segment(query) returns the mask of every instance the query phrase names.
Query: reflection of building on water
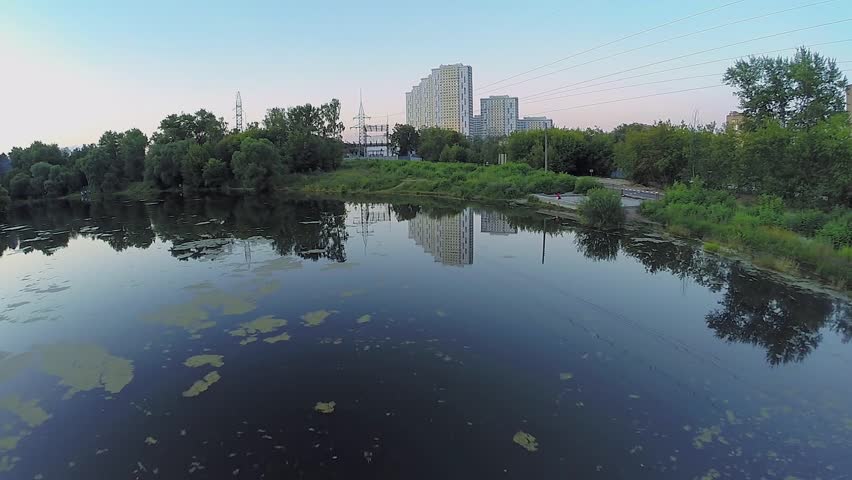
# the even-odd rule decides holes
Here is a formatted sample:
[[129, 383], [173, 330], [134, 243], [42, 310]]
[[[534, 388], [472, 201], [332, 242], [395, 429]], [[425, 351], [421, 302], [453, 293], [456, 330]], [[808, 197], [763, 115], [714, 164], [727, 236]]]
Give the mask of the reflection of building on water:
[[351, 222], [358, 227], [358, 230], [362, 237], [366, 249], [368, 239], [373, 233], [373, 225], [377, 223], [387, 222], [391, 222], [391, 208], [389, 204], [371, 204], [364, 203], [360, 204], [356, 204], [349, 208], [347, 213]]
[[409, 236], [428, 253], [434, 256], [436, 261], [448, 265], [468, 265], [473, 263], [474, 238], [473, 233], [473, 211], [468, 208], [458, 214], [436, 218], [421, 213], [408, 222]]
[[509, 223], [507, 216], [501, 213], [485, 211], [481, 215], [481, 232], [485, 233], [501, 235], [517, 234], [518, 230]]

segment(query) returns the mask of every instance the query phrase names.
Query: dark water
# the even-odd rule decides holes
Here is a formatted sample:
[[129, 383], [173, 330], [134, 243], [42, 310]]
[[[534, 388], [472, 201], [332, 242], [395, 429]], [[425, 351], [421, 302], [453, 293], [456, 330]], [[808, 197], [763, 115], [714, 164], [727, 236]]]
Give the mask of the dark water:
[[[149, 203], [52, 203], [18, 208], [0, 229], [0, 349], [0, 426], [1, 478], [88, 479], [221, 478], [266, 479], [534, 479], [849, 478], [852, 473], [852, 324], [848, 302], [788, 285], [748, 268], [647, 233], [602, 234], [535, 215], [448, 204], [375, 204], [220, 197], [197, 199], [175, 197]], [[221, 355], [196, 368], [184, 364], [196, 355]], [[534, 452], [513, 441], [526, 438], [534, 437]], [[333, 413], [321, 413], [317, 402], [334, 403]]]

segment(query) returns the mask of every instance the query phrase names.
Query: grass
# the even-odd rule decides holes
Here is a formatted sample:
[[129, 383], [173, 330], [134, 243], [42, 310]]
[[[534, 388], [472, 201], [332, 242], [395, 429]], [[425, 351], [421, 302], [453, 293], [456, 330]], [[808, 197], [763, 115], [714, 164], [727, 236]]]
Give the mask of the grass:
[[572, 192], [576, 178], [572, 176], [533, 169], [525, 164], [513, 163], [489, 166], [460, 163], [444, 163], [386, 160], [347, 160], [338, 171], [323, 174], [300, 176], [289, 184], [289, 189], [310, 193], [367, 193], [433, 195], [464, 199], [507, 200], [522, 198], [533, 193], [545, 193]]
[[852, 248], [850, 236], [852, 212], [842, 207], [831, 212], [787, 210], [777, 197], [762, 196], [751, 206], [740, 202], [726, 192], [707, 190], [698, 185], [675, 184], [667, 193], [663, 200], [644, 203], [641, 209], [643, 214], [666, 225], [667, 230], [674, 235], [699, 238], [705, 241], [706, 251], [719, 251], [722, 247], [750, 256], [756, 265], [785, 273], [810, 273], [841, 290], [847, 290], [852, 283]]

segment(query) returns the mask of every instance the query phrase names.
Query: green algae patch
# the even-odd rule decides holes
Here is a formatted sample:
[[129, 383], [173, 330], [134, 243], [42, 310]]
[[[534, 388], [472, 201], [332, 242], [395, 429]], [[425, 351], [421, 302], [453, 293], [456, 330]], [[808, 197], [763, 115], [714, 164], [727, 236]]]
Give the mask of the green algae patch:
[[0, 355], [0, 382], [6, 381], [16, 376], [31, 365], [32, 365], [34, 357], [30, 352], [16, 355], [7, 355], [9, 354]]
[[304, 321], [303, 325], [309, 327], [313, 327], [318, 326], [324, 323], [326, 318], [332, 314], [337, 312], [335, 311], [318, 310], [320, 311], [315, 311], [309, 312], [301, 316]]
[[320, 413], [326, 414], [330, 414], [334, 412], [336, 404], [336, 402], [333, 401], [329, 402], [319, 402], [315, 405], [314, 410]]
[[439, 309], [440, 310], [436, 310], [436, 312], [435, 312], [438, 317], [446, 317], [447, 315], [444, 311]]
[[181, 394], [185, 397], [195, 397], [208, 390], [214, 383], [218, 382], [221, 378], [220, 374], [216, 371], [213, 371], [204, 376], [203, 379], [197, 381], [187, 390]]
[[721, 476], [720, 472], [715, 469], [710, 469], [709, 471], [700, 477], [695, 477], [699, 480], [716, 480], [720, 478], [721, 478]]
[[217, 323], [209, 320], [209, 316], [207, 312], [199, 306], [195, 304], [189, 303], [190, 304], [167, 306], [143, 318], [149, 322], [169, 326], [181, 328], [192, 334], [197, 334], [199, 331], [213, 327]]
[[70, 388], [63, 398], [68, 399], [78, 392], [101, 388], [110, 393], [118, 393], [133, 380], [133, 366], [132, 361], [111, 355], [103, 348], [95, 345], [68, 345], [60, 344], [36, 347], [36, 351], [40, 353], [41, 361], [40, 369], [50, 375], [60, 378], [59, 384]]
[[198, 305], [214, 309], [221, 309], [222, 315], [240, 315], [251, 312], [257, 308], [256, 304], [247, 298], [231, 294], [217, 290], [207, 293], [200, 294], [195, 297], [194, 302]]
[[18, 457], [1, 456], [0, 459], [0, 472], [8, 472], [12, 470], [15, 466], [15, 464], [21, 459]]
[[356, 262], [336, 262], [334, 263], [330, 263], [323, 266], [320, 270], [324, 271], [345, 270], [351, 269], [360, 265]]
[[292, 257], [281, 257], [279, 258], [265, 262], [260, 266], [254, 269], [253, 271], [256, 275], [263, 276], [271, 275], [272, 273], [297, 269], [302, 269], [302, 262], [297, 260]]
[[291, 337], [288, 333], [285, 332], [281, 334], [273, 337], [264, 338], [266, 339], [262, 340], [267, 343], [272, 344], [283, 341], [289, 341]]
[[31, 400], [27, 402], [23, 401], [16, 395], [12, 395], [0, 399], [0, 410], [5, 410], [15, 415], [30, 427], [35, 427], [41, 425], [52, 416], [38, 406], [38, 400]]
[[193, 356], [187, 359], [184, 363], [185, 366], [194, 368], [201, 367], [206, 365], [210, 365], [214, 367], [222, 367], [224, 364], [222, 355], [204, 354], [206, 355], [199, 355]]
[[528, 433], [522, 431], [518, 431], [513, 437], [514, 442], [530, 452], [534, 452], [538, 450], [538, 443], [535, 437]]
[[240, 324], [240, 328], [238, 328], [229, 332], [231, 336], [245, 337], [263, 333], [271, 333], [282, 327], [287, 325], [287, 320], [276, 318], [270, 315], [267, 315], [245, 323]]
[[23, 437], [21, 436], [8, 436], [6, 437], [0, 437], [0, 452], [4, 452], [14, 450], [17, 446], [19, 442]]
[[712, 443], [716, 439], [723, 440], [721, 436], [721, 427], [717, 426], [712, 426], [708, 428], [701, 428], [698, 435], [693, 438], [693, 446], [697, 449], [703, 449], [705, 445]]
[[150, 445], [156, 445], [158, 442], [158, 440], [153, 437], [149, 436], [144, 440], [145, 444]]
[[240, 345], [243, 346], [256, 342], [259, 339], [255, 336], [249, 336], [240, 341]]
[[355, 289], [357, 290], [342, 291], [340, 295], [341, 297], [346, 298], [352, 297], [358, 295], [362, 295], [366, 293], [366, 290], [362, 289]]
[[560, 373], [559, 376], [560, 380], [565, 381], [570, 380], [573, 378], [573, 374], [572, 373], [564, 372], [562, 373]]
[[365, 324], [371, 321], [371, 316], [369, 315], [363, 315], [357, 319], [356, 322], [358, 324]]

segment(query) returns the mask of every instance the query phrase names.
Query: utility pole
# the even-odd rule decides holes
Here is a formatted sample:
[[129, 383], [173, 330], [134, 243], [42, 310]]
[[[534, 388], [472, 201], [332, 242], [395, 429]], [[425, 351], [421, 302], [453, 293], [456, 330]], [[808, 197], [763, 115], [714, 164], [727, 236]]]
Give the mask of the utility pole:
[[545, 126], [544, 131], [544, 169], [546, 173], [548, 170], [548, 147], [547, 126]]

